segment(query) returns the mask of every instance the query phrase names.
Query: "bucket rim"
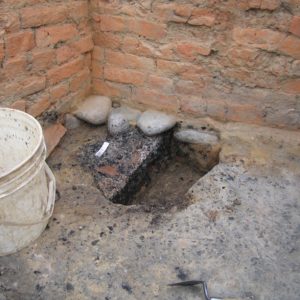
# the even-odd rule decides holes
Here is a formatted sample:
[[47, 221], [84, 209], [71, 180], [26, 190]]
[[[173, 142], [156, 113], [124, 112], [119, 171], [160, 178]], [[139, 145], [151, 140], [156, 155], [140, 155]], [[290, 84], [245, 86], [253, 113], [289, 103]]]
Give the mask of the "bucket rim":
[[40, 124], [34, 117], [27, 113], [19, 110], [10, 108], [6, 108], [0, 107], [0, 114], [2, 110], [3, 111], [4, 111], [16, 113], [20, 115], [22, 115], [29, 119], [31, 119], [36, 126], [38, 130], [38, 141], [36, 147], [35, 147], [30, 155], [15, 166], [7, 171], [1, 174], [0, 175], [0, 179], [1, 179], [13, 172], [17, 170], [25, 164], [30, 160], [32, 159], [32, 158], [41, 146], [41, 145], [43, 142], [44, 137], [43, 136], [43, 132], [42, 128]]

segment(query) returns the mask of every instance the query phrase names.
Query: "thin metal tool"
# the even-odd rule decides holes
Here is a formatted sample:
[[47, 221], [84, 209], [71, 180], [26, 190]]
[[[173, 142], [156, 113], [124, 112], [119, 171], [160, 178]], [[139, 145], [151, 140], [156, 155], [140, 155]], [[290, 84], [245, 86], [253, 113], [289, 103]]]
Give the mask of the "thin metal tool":
[[186, 281], [175, 283], [168, 284], [168, 286], [193, 286], [201, 284], [202, 286], [205, 298], [205, 300], [223, 300], [220, 298], [211, 298], [208, 293], [208, 290], [207, 285], [205, 281], [192, 280], [190, 281]]

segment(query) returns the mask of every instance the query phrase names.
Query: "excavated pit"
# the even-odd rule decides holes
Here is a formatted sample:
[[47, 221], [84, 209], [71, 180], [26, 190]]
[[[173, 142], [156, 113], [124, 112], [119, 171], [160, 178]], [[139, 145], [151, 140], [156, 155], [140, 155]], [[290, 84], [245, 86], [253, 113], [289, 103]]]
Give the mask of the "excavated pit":
[[[106, 198], [115, 203], [127, 205], [142, 205], [146, 211], [165, 211], [175, 207], [178, 209], [186, 208], [189, 204], [189, 199], [185, 196], [190, 187], [206, 173], [198, 168], [193, 160], [191, 160], [189, 155], [180, 151], [180, 146], [178, 142], [174, 141], [172, 130], [160, 135], [152, 137], [146, 136], [136, 128], [131, 128], [130, 130], [122, 134], [115, 136], [109, 136], [105, 139], [89, 142], [82, 147], [78, 157], [82, 167], [93, 175], [95, 185], [103, 194]], [[105, 141], [109, 143], [109, 147], [106, 151], [100, 158], [95, 155]], [[218, 163], [217, 160], [214, 165]]]

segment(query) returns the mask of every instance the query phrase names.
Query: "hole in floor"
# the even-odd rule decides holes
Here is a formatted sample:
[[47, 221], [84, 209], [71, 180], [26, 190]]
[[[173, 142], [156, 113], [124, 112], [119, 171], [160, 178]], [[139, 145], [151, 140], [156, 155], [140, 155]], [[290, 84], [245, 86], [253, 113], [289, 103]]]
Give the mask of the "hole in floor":
[[[210, 147], [206, 146], [207, 150], [201, 151], [190, 149], [188, 145], [176, 142], [173, 138], [173, 130], [160, 135], [152, 137], [148, 137], [135, 128], [131, 128], [130, 130], [122, 134], [115, 136], [109, 136], [104, 140], [87, 144], [82, 147], [79, 157], [82, 167], [92, 173], [96, 187], [101, 190], [105, 197], [114, 203], [118, 203], [126, 205], [142, 205], [146, 211], [167, 211], [173, 208], [182, 209], [189, 205], [189, 199], [185, 196], [190, 187], [202, 177], [208, 171], [203, 171], [196, 162], [194, 158], [195, 154], [200, 155], [202, 160], [212, 159], [208, 155]], [[94, 155], [106, 140], [109, 144], [107, 151], [99, 158]], [[218, 163], [218, 156], [210, 163], [211, 168]]]

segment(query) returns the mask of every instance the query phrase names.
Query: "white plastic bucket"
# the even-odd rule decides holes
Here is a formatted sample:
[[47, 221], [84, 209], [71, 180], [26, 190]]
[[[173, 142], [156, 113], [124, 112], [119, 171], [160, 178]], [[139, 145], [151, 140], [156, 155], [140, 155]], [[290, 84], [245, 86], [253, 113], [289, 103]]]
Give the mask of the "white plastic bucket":
[[53, 174], [45, 162], [46, 156], [46, 149], [42, 129], [38, 121], [26, 113], [16, 110], [5, 108], [0, 108], [0, 256], [13, 253], [23, 248], [39, 237], [45, 228], [53, 211], [55, 199], [55, 179]]

